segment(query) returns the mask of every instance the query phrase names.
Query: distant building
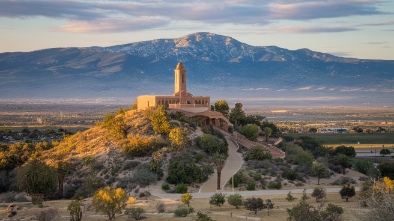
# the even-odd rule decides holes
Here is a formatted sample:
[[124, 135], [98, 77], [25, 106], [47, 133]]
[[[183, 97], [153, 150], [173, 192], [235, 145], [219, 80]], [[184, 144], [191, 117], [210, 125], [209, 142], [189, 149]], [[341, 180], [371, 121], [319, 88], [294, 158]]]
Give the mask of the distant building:
[[174, 85], [174, 95], [148, 95], [138, 96], [137, 101], [137, 106], [138, 110], [141, 110], [150, 107], [164, 106], [171, 109], [178, 109], [191, 112], [201, 112], [206, 111], [210, 109], [210, 96], [195, 96], [187, 91], [187, 87], [186, 82], [187, 79], [186, 70], [181, 62], [176, 66], [175, 72]]
[[137, 109], [140, 110], [153, 107], [162, 106], [167, 108], [168, 112], [180, 112], [189, 117], [196, 117], [201, 120], [207, 125], [212, 125], [227, 131], [233, 126], [228, 119], [223, 116], [220, 112], [210, 111], [210, 96], [195, 96], [187, 91], [187, 79], [186, 70], [181, 62], [179, 62], [176, 67], [174, 71], [174, 94], [170, 95], [143, 95], [137, 97]]
[[347, 128], [335, 128], [328, 127], [324, 128], [319, 128], [320, 133], [348, 133], [349, 131], [349, 129]]

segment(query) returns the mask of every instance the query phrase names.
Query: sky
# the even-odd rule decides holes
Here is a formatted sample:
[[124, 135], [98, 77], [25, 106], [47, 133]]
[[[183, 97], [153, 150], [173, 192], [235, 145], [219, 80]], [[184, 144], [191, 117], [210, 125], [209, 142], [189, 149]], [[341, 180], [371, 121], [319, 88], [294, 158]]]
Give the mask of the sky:
[[388, 0], [133, 0], [0, 0], [0, 52], [32, 51], [46, 48], [69, 47], [109, 46], [158, 39], [175, 38], [198, 32], [209, 32], [232, 37], [244, 43], [255, 46], [276, 46], [293, 50], [303, 48], [345, 57], [394, 60], [394, 0]]

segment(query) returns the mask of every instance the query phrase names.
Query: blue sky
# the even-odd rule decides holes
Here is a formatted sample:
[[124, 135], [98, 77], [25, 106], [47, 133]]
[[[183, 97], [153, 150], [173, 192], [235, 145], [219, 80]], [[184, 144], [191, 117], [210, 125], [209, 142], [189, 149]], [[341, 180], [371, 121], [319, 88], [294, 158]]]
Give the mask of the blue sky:
[[29, 51], [46, 48], [61, 47], [70, 47], [105, 46], [157, 39], [168, 38], [174, 38], [197, 32], [210, 32], [223, 35], [230, 36], [242, 42], [256, 46], [268, 46], [273, 45], [293, 50], [301, 48], [308, 48], [312, 50], [347, 57], [374, 59], [387, 59], [394, 60], [394, 1], [390, 0], [253, 0], [196, 0], [192, 1], [172, 0], [69, 0], [0, 0], [0, 52]]

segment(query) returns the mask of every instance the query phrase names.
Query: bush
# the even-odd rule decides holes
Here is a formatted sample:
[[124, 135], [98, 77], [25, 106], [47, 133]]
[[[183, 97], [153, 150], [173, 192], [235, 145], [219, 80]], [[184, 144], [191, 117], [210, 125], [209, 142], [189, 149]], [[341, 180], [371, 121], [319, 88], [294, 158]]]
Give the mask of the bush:
[[175, 192], [178, 193], [183, 193], [181, 194], [187, 193], [188, 189], [186, 185], [182, 183], [181, 183], [177, 185], [175, 189]]
[[128, 199], [127, 194], [120, 188], [116, 189], [112, 189], [108, 187], [104, 187], [106, 188], [101, 189], [98, 191], [96, 193], [93, 197], [92, 204], [94, 207], [96, 212], [102, 212], [108, 215], [109, 220], [111, 220], [115, 218], [115, 214], [119, 212], [126, 207], [126, 203]]
[[137, 183], [138, 184], [142, 187], [147, 186], [156, 181], [157, 181], [157, 174], [156, 174], [152, 172], [147, 168], [141, 168], [133, 173], [133, 182]]
[[259, 181], [261, 178], [261, 174], [259, 173], [255, 173], [253, 176], [253, 177], [255, 181]]
[[140, 220], [142, 218], [142, 214], [146, 211], [141, 207], [136, 207], [134, 208], [135, 207], [126, 209], [125, 214], [128, 215], [129, 218], [132, 218], [136, 220]]
[[272, 157], [271, 153], [266, 151], [262, 146], [258, 146], [251, 148], [246, 154], [245, 161], [252, 160], [256, 160], [260, 161], [264, 160], [268, 160], [272, 159]]
[[156, 209], [158, 213], [162, 213], [165, 212], [165, 204], [161, 202], [158, 202], [156, 205]]
[[271, 189], [281, 189], [282, 187], [282, 186], [281, 182], [279, 182], [271, 181], [270, 183], [269, 181], [268, 188]]
[[348, 201], [348, 199], [354, 196], [355, 196], [355, 190], [354, 186], [350, 186], [350, 184], [346, 185], [348, 186], [343, 186], [343, 188], [339, 191], [341, 192], [339, 192], [343, 200], [344, 198], [347, 203]]
[[339, 216], [343, 213], [343, 209], [342, 208], [332, 204], [329, 204], [323, 211], [323, 208], [316, 208], [313, 206], [304, 201], [301, 201], [301, 202], [292, 208], [291, 209], [287, 209], [287, 212], [289, 216], [287, 220], [292, 221], [318, 221], [322, 220], [327, 221], [334, 221], [339, 220]]
[[168, 183], [163, 183], [161, 187], [163, 191], [164, 190], [167, 191], [167, 190], [171, 189], [170, 188]]
[[326, 198], [326, 191], [325, 189], [316, 187], [316, 189], [315, 187], [311, 195], [313, 197], [315, 197], [317, 203], [318, 202], [322, 200], [320, 199]]
[[82, 217], [82, 213], [81, 204], [79, 200], [73, 200], [68, 206], [67, 210], [68, 210], [71, 216], [70, 221], [81, 221]]
[[248, 184], [247, 182], [246, 189], [246, 190], [250, 191], [255, 190], [255, 183], [251, 182], [249, 182]]
[[289, 180], [296, 180], [297, 176], [297, 174], [294, 170], [287, 168], [288, 169], [284, 169], [282, 173], [282, 177], [283, 177]]
[[198, 212], [197, 215], [197, 217], [196, 221], [214, 221], [212, 218], [207, 215], [200, 212]]
[[291, 191], [289, 191], [289, 193], [287, 195], [286, 200], [289, 202], [291, 202], [295, 200], [296, 198], [291, 195]]
[[36, 220], [41, 221], [50, 221], [56, 217], [58, 213], [58, 210], [56, 209], [48, 209], [50, 210], [41, 211], [35, 214]]
[[247, 210], [254, 211], [255, 213], [256, 214], [258, 210], [260, 210], [264, 208], [264, 204], [262, 199], [261, 198], [257, 198], [253, 197], [251, 198], [249, 198], [244, 201], [244, 205]]
[[171, 184], [173, 184], [184, 183], [189, 184], [193, 182], [200, 182], [204, 181], [207, 177], [203, 173], [201, 169], [193, 162], [191, 162], [192, 156], [186, 154], [184, 155], [176, 158], [172, 158], [169, 163], [168, 169], [168, 173], [167, 182]]
[[233, 175], [233, 177], [234, 178], [230, 178], [229, 183], [232, 183], [232, 179], [233, 179], [234, 183], [234, 187], [238, 187], [240, 185], [238, 184], [244, 183], [245, 179], [245, 178], [244, 174], [240, 171]]
[[122, 168], [122, 170], [129, 170], [134, 168], [136, 167], [141, 163], [138, 161], [125, 161], [127, 162], [123, 163]]
[[175, 216], [180, 217], [186, 217], [189, 213], [189, 209], [185, 207], [181, 207], [181, 206], [177, 208], [174, 212]]
[[242, 197], [240, 194], [232, 194], [234, 195], [229, 195], [228, 198], [228, 203], [231, 205], [236, 207], [236, 209], [238, 209], [240, 205], [241, 206], [243, 204]]
[[188, 206], [189, 207], [191, 199], [192, 199], [192, 195], [190, 193], [186, 193], [182, 195], [181, 194], [180, 200], [181, 198], [181, 202], [182, 202]]
[[218, 206], [218, 207], [222, 206], [225, 202], [225, 194], [221, 193], [216, 193], [210, 197], [210, 199], [209, 203], [212, 205]]
[[120, 147], [122, 148], [122, 152], [123, 152], [130, 155], [134, 157], [141, 157], [146, 156], [158, 149], [158, 144], [156, 140], [152, 138], [146, 137], [148, 138], [143, 138], [138, 136], [130, 135], [127, 139], [120, 143]]

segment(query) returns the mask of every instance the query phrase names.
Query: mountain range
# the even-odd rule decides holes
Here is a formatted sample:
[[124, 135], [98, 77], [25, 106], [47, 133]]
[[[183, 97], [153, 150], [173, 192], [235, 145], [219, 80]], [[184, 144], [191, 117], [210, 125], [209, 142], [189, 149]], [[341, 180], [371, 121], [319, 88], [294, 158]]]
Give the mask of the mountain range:
[[259, 105], [306, 105], [310, 104], [383, 105], [394, 106], [394, 60], [373, 60], [339, 57], [306, 49], [290, 50], [274, 46], [252, 46], [238, 41], [231, 37], [208, 33], [194, 33], [180, 38], [153, 40], [106, 47], [62, 48], [55, 48], [26, 52], [14, 52], [0, 53], [0, 100], [37, 99], [61, 100], [66, 99], [120, 100], [131, 104], [138, 95], [149, 94], [173, 94], [174, 69], [180, 60], [187, 70], [188, 91], [197, 95], [209, 95], [213, 101], [217, 99], [226, 99], [230, 102], [240, 102]]

